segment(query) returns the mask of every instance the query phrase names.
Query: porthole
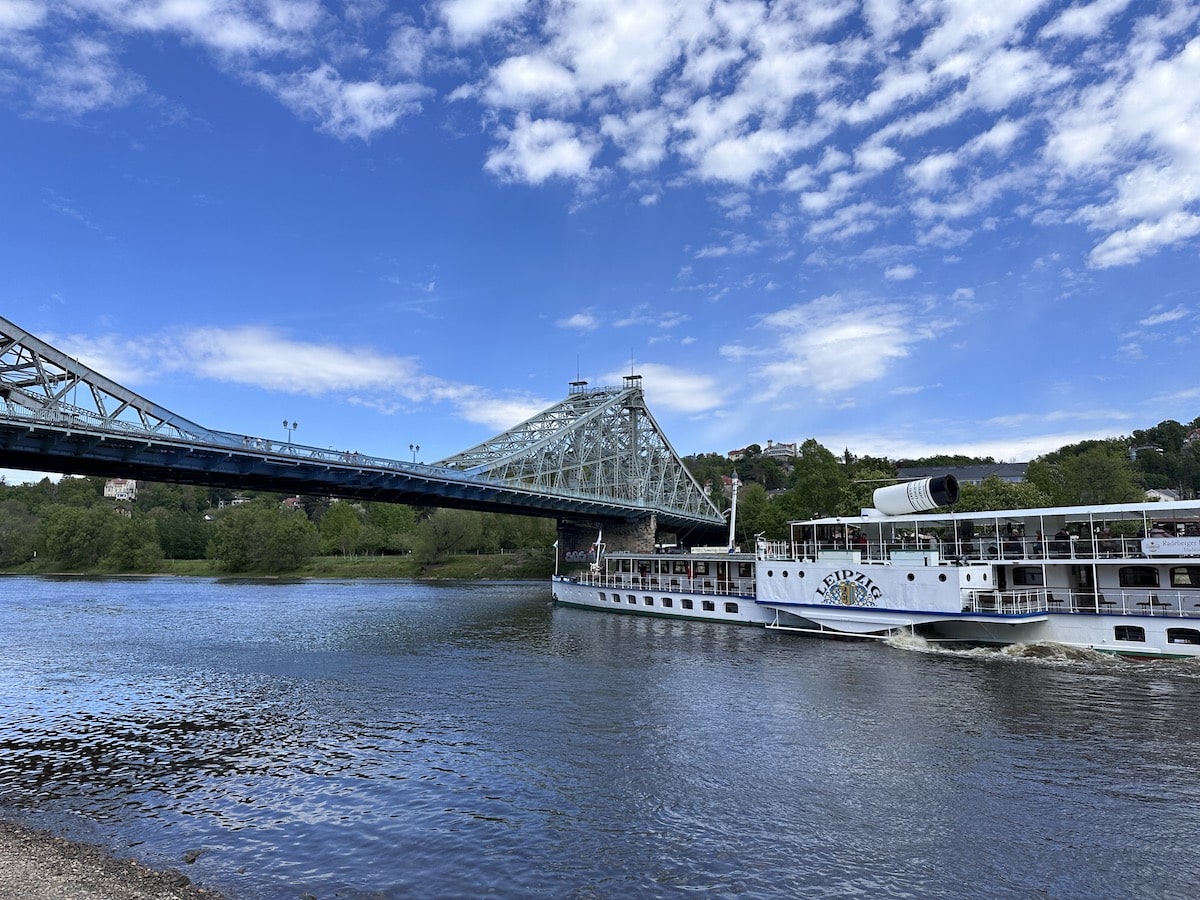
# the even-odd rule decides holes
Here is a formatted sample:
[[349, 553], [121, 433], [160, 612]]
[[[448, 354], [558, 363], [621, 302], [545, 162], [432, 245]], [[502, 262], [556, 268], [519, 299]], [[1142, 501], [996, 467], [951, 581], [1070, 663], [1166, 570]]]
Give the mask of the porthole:
[[773, 570], [768, 570], [767, 572], [767, 576], [769, 577], [773, 577], [775, 575], [774, 574]]
[[802, 578], [806, 576], [804, 570], [799, 570], [797, 574], [798, 574], [798, 577]]
[[965, 579], [968, 583], [971, 581], [972, 577], [970, 573], [966, 574]]
[[783, 570], [781, 574], [785, 578], [787, 578], [789, 574], [787, 570]]
[[915, 575], [912, 573], [908, 573], [906, 577], [907, 577], [907, 580], [911, 582], [915, 580]]
[[948, 579], [945, 573], [939, 573], [938, 578], [939, 582], [944, 582]]

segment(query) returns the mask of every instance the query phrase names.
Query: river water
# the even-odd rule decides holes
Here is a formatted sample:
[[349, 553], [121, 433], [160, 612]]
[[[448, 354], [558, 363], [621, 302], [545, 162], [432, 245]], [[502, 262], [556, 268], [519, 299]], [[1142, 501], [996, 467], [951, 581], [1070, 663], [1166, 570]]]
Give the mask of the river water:
[[657, 620], [555, 608], [546, 584], [362, 582], [245, 583], [176, 579], [104, 580], [0, 578], [0, 814], [98, 843], [241, 898], [544, 897], [673, 897], [704, 891], [735, 897], [906, 896], [1193, 897], [1200, 873], [1194, 842], [1200, 834], [1200, 666], [1175, 662], [1135, 663], [1084, 654], [931, 651], [920, 644], [828, 641], [741, 627]]

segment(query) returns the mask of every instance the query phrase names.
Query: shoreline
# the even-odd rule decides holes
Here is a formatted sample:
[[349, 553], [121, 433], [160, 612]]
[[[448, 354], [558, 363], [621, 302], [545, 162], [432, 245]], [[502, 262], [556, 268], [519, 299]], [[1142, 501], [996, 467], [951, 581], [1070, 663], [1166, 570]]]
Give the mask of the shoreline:
[[175, 869], [155, 869], [130, 858], [120, 858], [104, 847], [66, 839], [51, 832], [0, 819], [0, 900], [227, 900], [227, 895], [193, 884], [187, 875]]

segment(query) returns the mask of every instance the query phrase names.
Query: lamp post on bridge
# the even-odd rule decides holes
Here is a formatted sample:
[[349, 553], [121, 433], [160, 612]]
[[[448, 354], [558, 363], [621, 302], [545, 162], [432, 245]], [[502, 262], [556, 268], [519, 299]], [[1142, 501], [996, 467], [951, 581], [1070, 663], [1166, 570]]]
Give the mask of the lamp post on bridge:
[[288, 443], [292, 444], [292, 432], [298, 428], [298, 423], [293, 421], [289, 424], [289, 420], [284, 419], [282, 423], [288, 434]]
[[416, 459], [416, 455], [420, 449], [420, 445], [410, 443], [409, 448], [412, 454], [413, 461], [415, 465]]

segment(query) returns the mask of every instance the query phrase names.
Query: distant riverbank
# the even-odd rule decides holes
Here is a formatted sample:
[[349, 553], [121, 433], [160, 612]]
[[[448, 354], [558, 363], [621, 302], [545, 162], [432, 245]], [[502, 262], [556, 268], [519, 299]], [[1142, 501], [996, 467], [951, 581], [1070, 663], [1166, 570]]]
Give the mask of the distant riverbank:
[[299, 568], [289, 571], [250, 571], [230, 572], [211, 560], [165, 560], [152, 572], [122, 572], [103, 569], [63, 571], [52, 566], [33, 563], [7, 570], [2, 574], [34, 576], [42, 575], [121, 576], [129, 575], [213, 577], [362, 578], [392, 579], [547, 580], [554, 572], [554, 555], [551, 549], [522, 549], [489, 554], [461, 554], [434, 563], [420, 564], [411, 555], [393, 556], [324, 556], [312, 558]]

